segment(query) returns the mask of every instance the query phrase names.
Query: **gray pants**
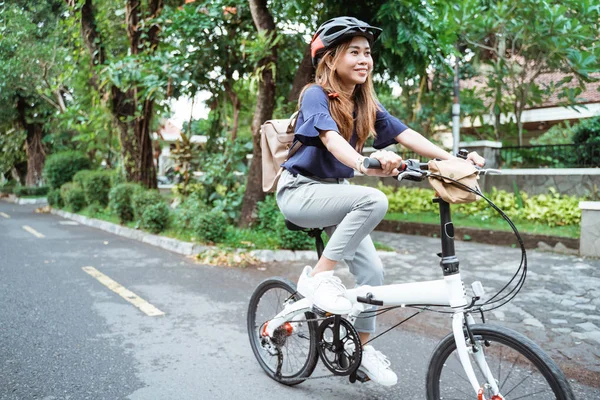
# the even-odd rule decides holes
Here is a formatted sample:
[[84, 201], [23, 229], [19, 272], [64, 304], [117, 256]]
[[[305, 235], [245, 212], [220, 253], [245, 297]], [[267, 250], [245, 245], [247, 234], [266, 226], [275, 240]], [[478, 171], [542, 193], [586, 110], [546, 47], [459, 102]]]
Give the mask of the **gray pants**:
[[[351, 185], [344, 179], [324, 179], [308, 178], [301, 175], [294, 176], [285, 170], [279, 181], [277, 191], [277, 203], [285, 218], [297, 225], [308, 228], [324, 228], [330, 237], [323, 254], [326, 258], [336, 261], [344, 260], [355, 277], [357, 286], [365, 285], [378, 286], [383, 284], [384, 273], [382, 263], [377, 253], [369, 234], [384, 217], [388, 206], [387, 198], [382, 192], [374, 188]], [[375, 318], [370, 314], [363, 314], [357, 320], [354, 327], [360, 332], [371, 333], [375, 331]]]

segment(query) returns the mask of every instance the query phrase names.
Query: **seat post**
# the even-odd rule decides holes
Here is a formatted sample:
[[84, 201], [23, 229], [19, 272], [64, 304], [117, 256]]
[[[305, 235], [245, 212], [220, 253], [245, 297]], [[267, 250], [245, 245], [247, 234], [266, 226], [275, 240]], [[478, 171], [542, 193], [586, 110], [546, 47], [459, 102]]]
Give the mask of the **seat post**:
[[316, 228], [308, 231], [308, 235], [315, 238], [315, 244], [318, 257], [318, 259], [320, 259], [324, 250], [324, 243], [322, 237], [322, 235], [323, 229]]

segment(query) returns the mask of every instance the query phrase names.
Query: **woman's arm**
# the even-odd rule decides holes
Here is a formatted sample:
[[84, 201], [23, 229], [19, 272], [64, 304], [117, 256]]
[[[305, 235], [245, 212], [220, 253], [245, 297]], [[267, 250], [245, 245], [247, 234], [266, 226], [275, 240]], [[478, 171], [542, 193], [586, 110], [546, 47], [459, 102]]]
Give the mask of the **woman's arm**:
[[368, 169], [361, 168], [364, 157], [359, 153], [336, 131], [322, 131], [319, 136], [328, 151], [331, 152], [336, 159], [348, 167], [358, 170], [366, 175], [373, 176], [393, 176], [399, 174], [398, 168], [401, 164], [402, 158], [391, 152], [380, 152], [381, 154], [375, 157], [381, 162], [382, 170]]
[[[434, 144], [417, 132], [411, 129], [407, 129], [395, 138], [397, 142], [423, 156], [431, 159], [436, 158], [444, 160], [455, 157], [454, 156]], [[466, 158], [482, 168], [485, 164], [485, 159], [477, 154], [476, 152], [471, 152]]]
[[411, 129], [407, 129], [397, 136], [396, 137], [396, 141], [411, 150], [427, 158], [433, 159], [438, 158], [443, 160], [452, 158], [452, 155], [434, 144], [417, 132]]

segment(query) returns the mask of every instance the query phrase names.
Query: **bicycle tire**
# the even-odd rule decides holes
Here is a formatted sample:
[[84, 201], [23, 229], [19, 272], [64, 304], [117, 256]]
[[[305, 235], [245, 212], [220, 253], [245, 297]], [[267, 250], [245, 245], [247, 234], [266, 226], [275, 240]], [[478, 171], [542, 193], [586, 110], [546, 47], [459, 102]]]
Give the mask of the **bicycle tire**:
[[[247, 327], [250, 343], [254, 354], [262, 369], [273, 379], [285, 385], [292, 386], [301, 383], [312, 374], [318, 361], [317, 340], [317, 323], [312, 321], [296, 324], [298, 331], [294, 330], [293, 334], [286, 338], [281, 350], [286, 364], [285, 370], [278, 377], [277, 372], [277, 356], [270, 355], [261, 345], [260, 331], [263, 323], [272, 318], [283, 309], [283, 302], [290, 298], [297, 301], [303, 297], [296, 292], [296, 285], [285, 278], [273, 277], [265, 280], [258, 285], [251, 297], [249, 304], [247, 316]], [[315, 318], [313, 312], [307, 312], [302, 316], [306, 319]], [[262, 303], [269, 303], [264, 311], [260, 308]], [[301, 356], [295, 356], [296, 352]]]
[[[575, 400], [574, 394], [564, 374], [552, 359], [535, 343], [523, 335], [503, 327], [486, 325], [470, 325], [475, 340], [483, 344], [484, 339], [490, 342], [490, 347], [483, 345], [487, 362], [500, 388], [500, 392], [506, 398], [549, 399], [548, 395], [553, 395], [556, 400]], [[454, 334], [449, 334], [437, 345], [432, 354], [427, 373], [426, 384], [427, 400], [436, 400], [452, 398], [476, 398], [473, 389], [466, 376], [458, 358]], [[471, 357], [472, 364], [481, 387], [485, 385], [485, 380], [474, 359]], [[502, 364], [505, 360], [510, 365], [510, 371], [503, 370]], [[484, 393], [485, 399], [492, 399], [491, 393]], [[548, 388], [541, 392], [544, 387]]]

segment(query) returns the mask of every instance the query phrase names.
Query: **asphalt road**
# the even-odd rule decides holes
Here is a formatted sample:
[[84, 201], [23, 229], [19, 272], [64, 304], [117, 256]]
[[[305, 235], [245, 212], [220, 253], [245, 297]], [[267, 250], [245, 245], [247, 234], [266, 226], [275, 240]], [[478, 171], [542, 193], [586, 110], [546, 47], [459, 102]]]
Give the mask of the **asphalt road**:
[[[0, 202], [0, 399], [304, 399], [317, 397], [327, 399], [423, 399], [426, 364], [440, 334], [418, 324], [418, 329], [395, 330], [375, 342], [375, 346], [388, 355], [399, 378], [399, 384], [391, 389], [371, 384], [351, 384], [343, 378], [311, 380], [292, 388], [277, 384], [264, 374], [255, 360], [249, 345], [245, 325], [246, 309], [250, 295], [260, 281], [271, 275], [296, 276], [298, 266], [274, 265], [241, 269], [201, 265], [190, 259], [157, 248], [80, 225], [49, 214], [34, 214], [34, 207], [20, 206]], [[91, 274], [98, 271], [149, 303], [165, 315], [149, 316], [101, 283]], [[580, 398], [600, 398], [600, 390], [575, 383]], [[325, 374], [321, 366], [314, 375]], [[390, 318], [380, 320], [384, 327]]]

